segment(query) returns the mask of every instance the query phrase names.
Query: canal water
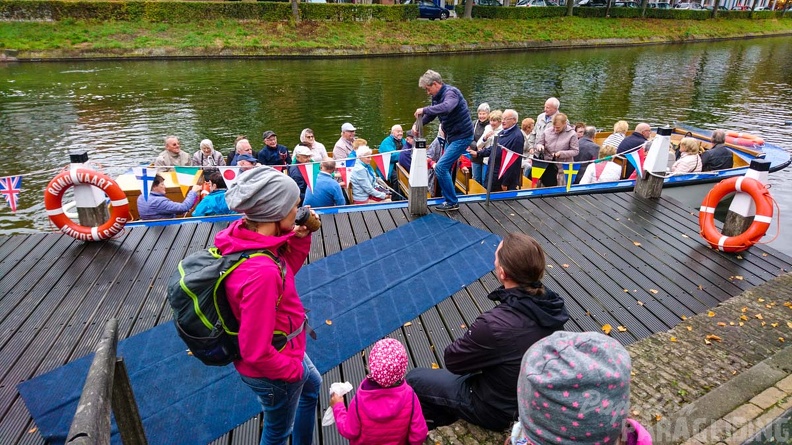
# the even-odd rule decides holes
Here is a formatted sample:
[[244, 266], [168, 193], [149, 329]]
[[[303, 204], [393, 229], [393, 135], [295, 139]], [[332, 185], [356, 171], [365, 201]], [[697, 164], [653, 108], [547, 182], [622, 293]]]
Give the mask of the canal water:
[[[572, 122], [582, 121], [607, 130], [617, 120], [626, 119], [632, 127], [641, 120], [654, 126], [684, 122], [705, 129], [723, 128], [756, 134], [777, 145], [792, 148], [792, 113], [792, 37], [710, 43], [554, 51], [359, 59], [296, 60], [85, 61], [79, 62], [0, 64], [0, 176], [24, 174], [23, 187], [16, 214], [0, 199], [0, 234], [53, 230], [41, 203], [44, 186], [68, 160], [69, 150], [83, 149], [112, 177], [154, 159], [163, 148], [163, 138], [171, 133], [181, 139], [182, 149], [194, 154], [201, 139], [211, 138], [216, 148], [227, 154], [238, 134], [248, 135], [257, 150], [264, 130], [274, 130], [282, 143], [293, 149], [302, 128], [312, 127], [319, 141], [331, 148], [340, 135], [341, 123], [350, 122], [358, 128], [357, 134], [376, 148], [393, 124], [412, 125], [414, 110], [429, 103], [426, 93], [417, 87], [417, 79], [428, 67], [442, 73], [447, 81], [461, 89], [473, 109], [483, 101], [495, 108], [515, 108], [521, 117], [537, 117], [547, 97], [556, 96]], [[772, 192], [787, 223], [792, 213], [792, 171], [787, 170], [771, 175]], [[792, 255], [792, 237], [783, 232], [772, 245]], [[777, 233], [774, 223], [768, 235]]]

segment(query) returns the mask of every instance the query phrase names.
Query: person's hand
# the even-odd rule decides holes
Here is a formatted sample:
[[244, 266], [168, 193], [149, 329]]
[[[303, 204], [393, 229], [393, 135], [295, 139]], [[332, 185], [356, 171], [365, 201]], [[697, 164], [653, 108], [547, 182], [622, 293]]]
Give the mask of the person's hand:
[[196, 184], [192, 186], [192, 191], [195, 193], [200, 193], [200, 192], [202, 189], [202, 185]]
[[414, 117], [419, 118], [423, 115], [424, 111], [423, 108], [419, 108], [415, 110]]
[[[296, 224], [293, 230], [297, 238], [303, 238], [309, 235], [312, 232], [304, 225], [299, 225], [298, 227]], [[318, 216], [313, 209], [310, 208], [310, 206], [305, 206], [311, 213], [314, 218], [318, 218]]]
[[344, 399], [343, 396], [341, 396], [335, 393], [332, 393], [330, 400], [330, 406], [333, 406], [338, 403], [343, 403]]
[[484, 134], [484, 140], [486, 140], [490, 138], [494, 133], [494, 131], [490, 130]]
[[475, 150], [471, 148], [468, 148], [466, 149], [467, 153], [471, 155], [471, 157], [477, 157], [478, 152]]
[[544, 150], [544, 145], [542, 144], [536, 144], [535, 146], [535, 150], [540, 151]]
[[467, 173], [469, 172], [469, 169], [466, 167], [462, 167], [461, 171], [466, 174]]

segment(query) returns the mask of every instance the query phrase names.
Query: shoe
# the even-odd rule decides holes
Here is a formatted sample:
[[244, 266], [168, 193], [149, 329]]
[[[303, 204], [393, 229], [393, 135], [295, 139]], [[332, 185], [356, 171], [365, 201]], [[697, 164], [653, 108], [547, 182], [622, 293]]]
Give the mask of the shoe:
[[442, 212], [446, 212], [455, 211], [459, 210], [459, 204], [455, 204], [443, 203], [443, 204], [436, 206], [435, 209]]

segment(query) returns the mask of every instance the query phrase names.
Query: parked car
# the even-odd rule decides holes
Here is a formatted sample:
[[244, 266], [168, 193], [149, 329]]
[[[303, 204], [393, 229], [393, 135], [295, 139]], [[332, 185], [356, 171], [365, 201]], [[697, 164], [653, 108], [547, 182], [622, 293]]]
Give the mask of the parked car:
[[519, 0], [516, 5], [518, 7], [544, 7], [549, 5], [544, 1], [546, 0]]
[[662, 9], [671, 9], [670, 3], [666, 2], [649, 2], [648, 5], [649, 8]]
[[580, 0], [580, 1], [577, 6], [590, 7], [603, 7], [607, 6], [607, 1], [605, 0]]
[[475, 5], [482, 6], [502, 6], [502, 3], [497, 0], [475, 0]]
[[687, 10], [698, 10], [702, 9], [702, 5], [699, 3], [693, 3], [684, 2], [680, 3], [677, 3], [674, 7], [674, 9]]
[[640, 6], [637, 2], [633, 1], [615, 1], [617, 2], [613, 2], [613, 6], [616, 7], [639, 8]]
[[419, 8], [419, 18], [423, 18], [431, 20], [438, 19], [444, 20], [449, 17], [450, 12], [446, 9], [436, 5], [430, 0], [405, 0], [402, 4], [418, 4]]

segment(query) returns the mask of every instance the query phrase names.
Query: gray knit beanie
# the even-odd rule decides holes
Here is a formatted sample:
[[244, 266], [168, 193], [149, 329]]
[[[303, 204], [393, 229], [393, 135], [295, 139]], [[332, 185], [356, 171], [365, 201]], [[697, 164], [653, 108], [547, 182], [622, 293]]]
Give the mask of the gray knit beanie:
[[615, 444], [621, 433], [629, 412], [631, 360], [628, 353], [620, 343], [610, 337], [594, 332], [575, 333], [559, 331], [531, 346], [523, 357], [518, 385], [519, 414], [523, 435], [533, 443], [567, 443], [573, 441], [580, 444]]
[[246, 218], [255, 222], [277, 222], [285, 218], [298, 202], [300, 195], [300, 191], [295, 181], [287, 175], [268, 166], [261, 166], [242, 173], [225, 194], [226, 203], [231, 210], [245, 214]]

